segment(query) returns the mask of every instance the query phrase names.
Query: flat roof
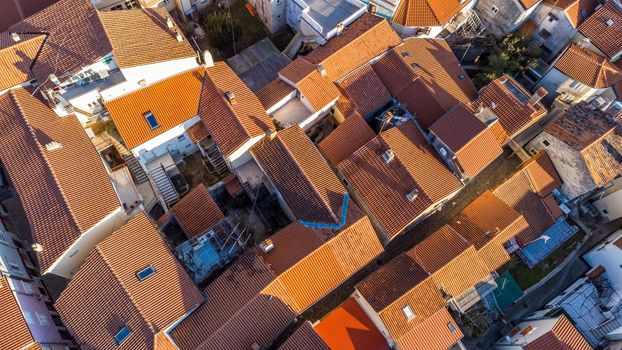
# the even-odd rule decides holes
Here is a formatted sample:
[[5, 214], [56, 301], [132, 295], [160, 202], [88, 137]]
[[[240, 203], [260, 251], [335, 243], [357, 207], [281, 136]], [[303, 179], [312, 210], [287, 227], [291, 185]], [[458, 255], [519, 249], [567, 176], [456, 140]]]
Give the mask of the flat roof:
[[309, 10], [308, 14], [317, 22], [322, 26], [323, 30], [321, 34], [325, 35], [329, 31], [336, 27], [338, 23], [343, 21], [364, 6], [363, 4], [358, 7], [349, 1], [345, 0], [303, 0], [309, 6]]

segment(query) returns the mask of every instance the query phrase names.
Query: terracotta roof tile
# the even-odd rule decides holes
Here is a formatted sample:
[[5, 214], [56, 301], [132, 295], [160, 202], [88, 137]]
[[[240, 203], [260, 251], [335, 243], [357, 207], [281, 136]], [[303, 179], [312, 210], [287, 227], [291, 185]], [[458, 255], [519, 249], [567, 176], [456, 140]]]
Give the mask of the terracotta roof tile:
[[347, 119], [330, 134], [325, 139], [320, 142], [319, 146], [323, 153], [332, 163], [336, 165], [351, 155], [357, 150], [376, 136], [374, 132], [360, 115], [355, 115]]
[[[67, 78], [81, 68], [94, 62], [113, 51], [106, 35], [98, 13], [89, 0], [60, 0], [39, 12], [10, 27], [11, 32], [48, 33], [47, 38], [32, 69], [33, 76], [42, 84], [47, 83], [50, 74], [54, 74], [60, 79]], [[66, 15], [71, 12], [71, 16]]]
[[337, 223], [340, 219], [346, 191], [326, 161], [306, 134], [297, 126], [293, 126], [280, 132], [272, 141], [267, 137], [256, 144], [251, 151], [260, 166], [274, 184], [293, 213], [300, 220], [322, 223]]
[[[159, 233], [144, 214], [140, 214], [97, 246], [56, 302], [56, 307], [62, 318], [80, 345], [86, 348], [116, 348], [114, 335], [127, 325], [132, 331], [123, 345], [138, 349], [148, 349], [153, 348], [155, 334], [170, 325], [203, 302], [203, 297], [171, 252]], [[135, 273], [148, 266], [153, 266], [156, 273], [141, 282]], [[85, 308], [92, 311], [84, 314]], [[139, 250], [142, 254], [132, 254]]]
[[[268, 130], [274, 130], [274, 126], [257, 97], [230, 68], [225, 62], [217, 62], [214, 66], [206, 69], [208, 73], [204, 78], [199, 107], [199, 115], [216, 142], [224, 156], [228, 157], [240, 147], [252, 138], [263, 135]], [[232, 105], [224, 96], [228, 92], [232, 92], [236, 101]]]
[[198, 349], [249, 349], [254, 342], [261, 346], [268, 346], [273, 340], [293, 319], [295, 315], [291, 301], [285, 290], [274, 274], [256, 251], [252, 249], [246, 252], [220, 276], [206, 287], [205, 291], [209, 299], [171, 331], [171, 335], [181, 350]]
[[[138, 90], [109, 101], [105, 103], [115, 125], [125, 143], [127, 148], [132, 149], [169, 130], [197, 115], [203, 78], [206, 74], [203, 68], [198, 68], [193, 70], [187, 71], [157, 82]], [[146, 112], [151, 112], [159, 123], [159, 127], [152, 129], [144, 116]]]
[[[538, 237], [555, 222], [555, 218], [550, 213], [543, 199], [538, 193], [538, 188], [547, 190], [540, 190], [540, 193], [546, 192], [561, 183], [557, 174], [552, 167], [546, 164], [551, 161], [539, 160], [535, 159], [530, 161], [510, 178], [493, 190], [494, 194], [508, 205], [524, 216], [529, 225], [515, 236], [518, 242], [523, 247]], [[543, 152], [538, 157], [548, 157], [547, 153]], [[530, 167], [539, 167], [542, 168], [536, 171]]]
[[0, 275], [0, 314], [2, 314], [3, 321], [0, 327], [0, 348], [5, 349], [22, 349], [35, 343], [35, 341], [25, 320], [17, 300], [14, 295], [11, 289], [8, 281], [4, 275]]
[[363, 116], [368, 116], [377, 111], [391, 101], [391, 96], [370, 65], [366, 65], [349, 74], [337, 83], [337, 85], [343, 94], [347, 95], [348, 99], [354, 103], [359, 113]]
[[554, 219], [558, 219], [558, 218], [563, 216], [564, 214], [562, 211], [553, 194], [551, 193], [543, 198], [543, 202], [544, 202], [549, 212], [550, 212]]
[[509, 256], [503, 246], [504, 243], [527, 228], [528, 224], [524, 217], [497, 197], [491, 191], [487, 191], [466, 207], [451, 220], [450, 224], [458, 233], [475, 246], [479, 255], [490, 271], [494, 271], [509, 260]]
[[532, 187], [535, 192], [542, 197], [543, 197], [549, 194], [555, 189], [560, 188], [562, 183], [560, 178], [550, 158], [546, 152], [540, 152], [534, 156], [523, 165], [523, 170], [528, 176]]
[[[4, 133], [0, 149], [0, 157], [7, 173], [20, 198], [26, 214], [34, 240], [45, 248], [37, 254], [40, 267], [44, 272], [78, 237], [121, 206], [114, 189], [99, 155], [80, 124], [74, 116], [60, 118], [44, 104], [22, 89], [17, 89], [0, 96], [0, 124]], [[60, 143], [62, 147], [49, 151], [45, 146], [53, 141]], [[94, 188], [90, 183], [98, 183]], [[91, 182], [84, 182], [86, 177]], [[87, 191], [90, 195], [84, 196]]]
[[185, 37], [180, 43], [176, 37], [176, 32], [183, 36], [182, 32], [173, 21], [173, 28], [168, 29], [166, 17], [171, 17], [165, 8], [153, 8], [149, 9], [138, 9], [118, 11], [106, 11], [98, 12], [114, 52], [115, 62], [122, 68], [151, 64], [172, 60], [196, 57], [196, 53]]
[[529, 9], [540, 2], [540, 0], [519, 0], [519, 1], [525, 10]]
[[328, 77], [322, 75], [318, 70], [313, 70], [311, 73], [297, 83], [297, 87], [301, 93], [307, 100], [315, 112], [319, 112], [334, 101], [336, 101], [340, 95], [339, 91], [333, 83], [329, 81]]
[[459, 0], [402, 0], [396, 10], [393, 18], [393, 22], [404, 26], [411, 27], [442, 26], [446, 23], [460, 11], [463, 6]]
[[449, 349], [463, 337], [463, 333], [449, 313], [446, 308], [442, 308], [426, 319], [411, 331], [396, 341], [400, 349], [409, 350], [445, 350]]
[[296, 84], [301, 81], [305, 78], [312, 72], [317, 69], [317, 66], [300, 56], [293, 61], [282, 69], [278, 74], [291, 82], [291, 83]]
[[[622, 11], [613, 1], [607, 1], [603, 6], [594, 13], [582, 24], [578, 28], [580, 33], [590, 39], [590, 42], [607, 55], [610, 59], [622, 51], [622, 41], [619, 39], [622, 32]], [[607, 25], [607, 20], [613, 20], [612, 26]]]
[[498, 117], [499, 122], [507, 134], [510, 138], [514, 137], [523, 130], [537, 121], [547, 113], [547, 111], [540, 101], [533, 106], [526, 102], [532, 95], [528, 92], [517, 82], [509, 76], [506, 75], [496, 79], [484, 87], [480, 92], [480, 97], [472, 103], [473, 108], [476, 109], [487, 107]]
[[19, 1], [11, 0], [0, 0], [0, 7], [3, 11], [3, 15], [0, 21], [0, 32], [7, 30], [11, 26], [32, 15], [50, 5], [58, 1], [59, 0], [23, 0]]
[[[453, 297], [457, 297], [484, 279], [489, 275], [488, 269], [477, 253], [473, 245], [468, 242], [462, 237], [449, 225], [445, 225], [440, 229], [415, 246], [413, 249], [413, 255], [415, 259], [432, 278], [437, 286]], [[464, 271], [469, 271], [469, 274], [465, 274]]]
[[177, 221], [189, 238], [202, 234], [219, 222], [220, 220], [224, 219], [224, 215], [209, 193], [207, 187], [201, 183], [186, 195], [177, 203], [171, 209]]
[[342, 78], [346, 75], [362, 65], [369, 62], [373, 58], [387, 51], [392, 47], [400, 44], [401, 40], [386, 20], [370, 14], [366, 13], [348, 27], [342, 34], [331, 39], [323, 46], [317, 48], [305, 57], [305, 60], [316, 65], [322, 65], [327, 72], [332, 81], [336, 81]]
[[[410, 38], [401, 45], [396, 47], [374, 64], [373, 68], [393, 97], [405, 104], [406, 108], [417, 117], [424, 128], [428, 128], [447, 111], [459, 103], [468, 104], [477, 97], [477, 90], [445, 41], [441, 39]], [[423, 100], [428, 101], [425, 105], [419, 102]]]
[[545, 0], [544, 4], [562, 9], [568, 18], [575, 28], [581, 24], [593, 13], [595, 9], [598, 4], [598, 0]]
[[525, 350], [538, 350], [542, 349], [553, 350], [588, 350], [592, 348], [586, 340], [566, 316], [561, 315], [551, 330], [538, 337], [538, 338], [525, 345]]
[[205, 126], [205, 124], [201, 122], [198, 122], [191, 126], [186, 130], [186, 132], [193, 143], [196, 143], [202, 140], [208, 136], [209, 136], [209, 132]]
[[270, 108], [290, 94], [295, 91], [295, 88], [278, 78], [276, 78], [258, 91], [257, 92], [257, 97], [260, 101], [264, 107], [266, 109]]
[[315, 330], [309, 321], [304, 321], [298, 328], [278, 349], [281, 350], [299, 350], [303, 349], [308, 350], [331, 350], [328, 346]]
[[453, 108], [431, 126], [429, 130], [451, 150], [468, 176], [472, 178], [478, 174], [487, 166], [503, 153], [503, 151], [492, 132], [487, 128], [485, 124], [474, 115], [466, 106], [459, 104]]
[[[413, 122], [408, 122], [400, 126], [390, 129], [375, 138], [338, 165], [340, 169], [362, 200], [382, 226], [389, 236], [393, 237], [401, 232], [427, 209], [435, 203], [445, 198], [460, 189], [461, 185], [457, 179], [439, 160], [421, 132]], [[395, 159], [387, 164], [381, 155], [390, 148], [394, 151]], [[418, 189], [418, 195], [413, 202], [408, 202], [406, 195]]]
[[594, 88], [603, 88], [610, 87], [622, 80], [622, 71], [608, 60], [608, 59], [590, 51], [582, 49], [575, 44], [571, 44], [568, 49], [564, 52], [554, 66], [554, 67], [573, 79]]
[[0, 33], [0, 70], [3, 74], [0, 80], [0, 90], [12, 87], [31, 79], [30, 67], [33, 63], [45, 39], [46, 35], [34, 34], [20, 34], [21, 41], [14, 43], [9, 32]]

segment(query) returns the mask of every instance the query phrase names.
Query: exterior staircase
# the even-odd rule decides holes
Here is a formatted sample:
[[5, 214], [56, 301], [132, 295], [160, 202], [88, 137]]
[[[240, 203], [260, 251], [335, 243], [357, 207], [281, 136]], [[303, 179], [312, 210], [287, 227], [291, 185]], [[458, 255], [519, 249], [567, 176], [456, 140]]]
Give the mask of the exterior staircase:
[[162, 197], [167, 205], [177, 202], [180, 198], [174, 186], [163, 167], [159, 166], [151, 170], [149, 174], [151, 177]]
[[123, 155], [123, 159], [128, 167], [129, 170], [136, 184], [141, 184], [148, 181], [148, 177], [142, 166], [140, 164], [138, 160], [130, 153]]
[[214, 144], [205, 151], [206, 157], [215, 169], [218, 174], [222, 175], [227, 173], [229, 169], [222, 155], [214, 143]]
[[295, 59], [294, 58], [300, 49], [303, 43], [303, 36], [301, 31], [297, 32], [283, 52], [285, 55], [291, 59]]

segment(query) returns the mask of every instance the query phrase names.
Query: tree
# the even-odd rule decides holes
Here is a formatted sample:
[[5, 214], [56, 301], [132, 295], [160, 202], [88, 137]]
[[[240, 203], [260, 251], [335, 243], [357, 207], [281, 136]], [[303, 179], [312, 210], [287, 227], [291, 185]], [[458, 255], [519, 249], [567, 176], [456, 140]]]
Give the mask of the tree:
[[540, 49], [529, 46], [529, 38], [517, 33], [512, 33], [503, 38], [500, 42], [493, 39], [489, 44], [491, 48], [487, 61], [488, 64], [484, 72], [477, 74], [474, 79], [476, 84], [480, 86], [485, 85], [496, 78], [504, 74], [513, 75], [517, 73], [522, 73], [527, 69], [536, 67], [540, 53]]
[[242, 30], [239, 22], [236, 18], [232, 17], [229, 11], [225, 10], [215, 10], [206, 12], [204, 21], [207, 34], [211, 45], [221, 50], [224, 50], [232, 46], [235, 40], [240, 37]]

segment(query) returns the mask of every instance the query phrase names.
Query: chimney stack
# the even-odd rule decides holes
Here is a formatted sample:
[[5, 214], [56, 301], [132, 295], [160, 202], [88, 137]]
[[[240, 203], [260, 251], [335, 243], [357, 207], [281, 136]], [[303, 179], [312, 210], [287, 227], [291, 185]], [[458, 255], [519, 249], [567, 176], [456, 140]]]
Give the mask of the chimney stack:
[[43, 250], [43, 246], [41, 244], [37, 243], [33, 243], [31, 246], [32, 249], [36, 252], [42, 252]]
[[166, 16], [166, 24], [169, 29], [173, 29], [174, 26], [172, 18], [170, 16]]
[[420, 192], [416, 189], [406, 195], [406, 199], [410, 202], [413, 202], [418, 196], [418, 192]]
[[588, 38], [582, 38], [578, 44], [579, 47], [583, 49], [587, 49], [590, 45], [590, 39]]
[[176, 38], [178, 42], [183, 42], [183, 35], [178, 31], [176, 31], [175, 34]]
[[271, 239], [269, 238], [260, 243], [259, 246], [263, 253], [267, 253], [274, 249], [274, 245]]
[[614, 23], [613, 19], [607, 19], [607, 21], [605, 22], [608, 27], [611, 27]]
[[548, 91], [543, 87], [538, 88], [535, 92], [530, 98], [527, 103], [527, 105], [535, 106], [542, 98], [548, 94]]
[[327, 72], [323, 66], [323, 65], [319, 64], [321, 65], [318, 65], [317, 69], [319, 73], [320, 73], [322, 77], [326, 77], [327, 76]]
[[52, 141], [46, 144], [45, 145], [46, 150], [51, 152], [52, 151], [62, 148], [62, 144], [58, 142], [54, 141]]
[[392, 162], [394, 158], [394, 153], [392, 149], [387, 149], [382, 155], [383, 158], [386, 163], [388, 164]]
[[234, 93], [231, 91], [229, 91], [225, 93], [225, 97], [227, 100], [231, 105], [235, 105], [237, 104], [237, 100]]
[[11, 32], [11, 37], [14, 42], [18, 42], [21, 41], [21, 38], [19, 34], [14, 32], [12, 34]]
[[271, 128], [266, 130], [265, 133], [269, 140], [273, 140], [277, 135], [277, 131], [276, 130]]

